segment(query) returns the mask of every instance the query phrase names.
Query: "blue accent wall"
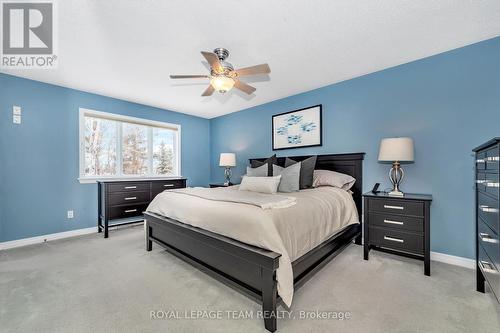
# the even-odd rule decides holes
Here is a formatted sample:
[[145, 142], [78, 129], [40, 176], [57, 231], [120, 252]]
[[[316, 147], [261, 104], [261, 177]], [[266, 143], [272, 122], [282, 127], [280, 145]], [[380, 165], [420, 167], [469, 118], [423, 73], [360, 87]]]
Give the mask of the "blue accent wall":
[[233, 179], [238, 183], [248, 162], [248, 158], [265, 157], [273, 154], [271, 143], [271, 115], [319, 104], [323, 104], [323, 147], [276, 151], [278, 156], [356, 152], [366, 152], [364, 164], [364, 188], [367, 192], [375, 182], [382, 182], [382, 188], [389, 188], [388, 171], [390, 165], [377, 163], [377, 157], [380, 138], [396, 136], [411, 136], [415, 142], [415, 163], [405, 166], [406, 178], [402, 186], [403, 191], [421, 193], [431, 193], [434, 197], [431, 210], [431, 251], [470, 258], [474, 258], [474, 165], [471, 149], [493, 137], [500, 136], [500, 37], [431, 57], [258, 106], [211, 120], [211, 181], [222, 181], [224, 172], [218, 166], [218, 154], [222, 152], [236, 152], [238, 164], [233, 173]]
[[[210, 177], [209, 165], [210, 161], [209, 143], [210, 139], [210, 121], [205, 119], [70, 89], [7, 75], [0, 73], [0, 242], [95, 226], [97, 217], [97, 184], [80, 184], [77, 179], [79, 175], [79, 136], [78, 127], [80, 107], [118, 114], [179, 124], [181, 125], [182, 175], [188, 178], [188, 185], [207, 185]], [[16, 125], [12, 123], [12, 105], [22, 106], [22, 124]], [[66, 219], [66, 210], [74, 210], [75, 219]]]

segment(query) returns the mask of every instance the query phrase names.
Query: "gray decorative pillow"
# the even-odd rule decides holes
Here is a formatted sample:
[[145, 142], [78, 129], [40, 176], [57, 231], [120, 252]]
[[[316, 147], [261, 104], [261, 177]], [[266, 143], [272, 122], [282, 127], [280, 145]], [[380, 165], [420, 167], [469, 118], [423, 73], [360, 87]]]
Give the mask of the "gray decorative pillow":
[[[316, 164], [317, 156], [313, 156], [300, 162], [301, 166], [300, 171], [300, 190], [304, 189], [311, 188], [313, 184], [313, 175]], [[285, 167], [288, 167], [294, 164], [299, 163], [289, 158], [286, 158], [285, 163]]]
[[264, 164], [264, 165], [254, 168], [252, 168], [247, 166], [247, 171], [246, 175], [250, 177], [267, 177], [268, 175], [268, 164]]
[[261, 162], [256, 160], [252, 160], [251, 162], [251, 166], [252, 168], [256, 168], [266, 164], [268, 165], [268, 172], [267, 176], [272, 176], [273, 174], [273, 172], [272, 165], [277, 164], [277, 158], [275, 153], [274, 155], [266, 159], [265, 161]]
[[300, 187], [300, 176], [301, 164], [297, 163], [285, 168], [273, 164], [273, 175], [276, 176], [281, 175], [281, 179], [278, 190], [280, 192], [290, 192], [299, 191]]

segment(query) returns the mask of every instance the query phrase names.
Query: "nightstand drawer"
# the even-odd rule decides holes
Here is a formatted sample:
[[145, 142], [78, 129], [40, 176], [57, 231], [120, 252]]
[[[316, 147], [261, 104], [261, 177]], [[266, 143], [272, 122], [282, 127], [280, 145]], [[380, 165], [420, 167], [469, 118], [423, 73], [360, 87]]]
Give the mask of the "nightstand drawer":
[[108, 193], [119, 192], [123, 192], [142, 191], [149, 191], [150, 189], [150, 183], [144, 183], [138, 182], [134, 183], [128, 182], [122, 182], [124, 183], [119, 183], [109, 184], [108, 187]]
[[499, 213], [498, 200], [491, 197], [480, 192], [477, 193], [478, 202], [478, 206], [477, 208], [479, 217], [494, 231], [499, 234]]
[[408, 200], [386, 199], [374, 199], [370, 198], [368, 205], [369, 205], [368, 210], [372, 212], [380, 212], [392, 214], [405, 215], [420, 216], [424, 217], [424, 204], [421, 202], [412, 201]]
[[410, 231], [414, 232], [423, 233], [424, 229], [424, 220], [421, 218], [412, 217], [397, 215], [386, 214], [376, 213], [369, 213], [369, 221], [371, 225], [389, 228], [396, 230], [405, 231]]
[[492, 230], [488, 226], [485, 222], [480, 219], [478, 221], [478, 241], [483, 247], [487, 254], [492, 260], [494, 264], [498, 267], [500, 267], [500, 251], [499, 236]]
[[150, 191], [144, 191], [142, 192], [131, 192], [129, 193], [125, 192], [115, 193], [109, 194], [108, 200], [108, 204], [111, 206], [128, 204], [128, 205], [136, 203], [150, 202]]
[[398, 231], [393, 229], [382, 228], [376, 227], [369, 227], [369, 237], [370, 243], [375, 245], [392, 249], [400, 250], [412, 253], [419, 254], [423, 254], [424, 250], [424, 239], [422, 235], [411, 233]]
[[108, 208], [108, 215], [109, 213], [108, 219], [124, 218], [128, 217], [139, 216], [145, 211], [148, 205], [146, 204], [136, 204], [138, 205], [118, 206], [113, 206]]

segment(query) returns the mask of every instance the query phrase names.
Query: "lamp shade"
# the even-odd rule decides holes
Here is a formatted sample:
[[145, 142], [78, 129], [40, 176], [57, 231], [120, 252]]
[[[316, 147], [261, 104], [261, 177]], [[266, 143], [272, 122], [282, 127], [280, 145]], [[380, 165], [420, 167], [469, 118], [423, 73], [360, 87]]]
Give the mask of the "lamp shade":
[[385, 138], [381, 140], [380, 145], [378, 160], [386, 162], [409, 162], [414, 161], [414, 144], [412, 138], [404, 137], [399, 138]]
[[226, 167], [232, 167], [236, 166], [236, 158], [234, 153], [221, 153], [220, 156], [219, 166]]

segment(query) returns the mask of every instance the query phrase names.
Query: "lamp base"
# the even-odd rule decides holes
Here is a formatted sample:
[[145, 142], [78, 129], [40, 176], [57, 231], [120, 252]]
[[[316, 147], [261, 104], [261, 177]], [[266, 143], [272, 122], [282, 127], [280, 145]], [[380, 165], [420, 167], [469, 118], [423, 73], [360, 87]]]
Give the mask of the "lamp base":
[[389, 196], [402, 197], [404, 196], [404, 193], [400, 191], [393, 191], [395, 190], [388, 192], [388, 194]]
[[388, 194], [389, 196], [402, 197], [404, 196], [404, 193], [399, 190], [399, 187], [404, 177], [404, 172], [400, 165], [399, 161], [394, 161], [391, 169], [389, 172], [389, 177], [393, 186], [393, 188]]

